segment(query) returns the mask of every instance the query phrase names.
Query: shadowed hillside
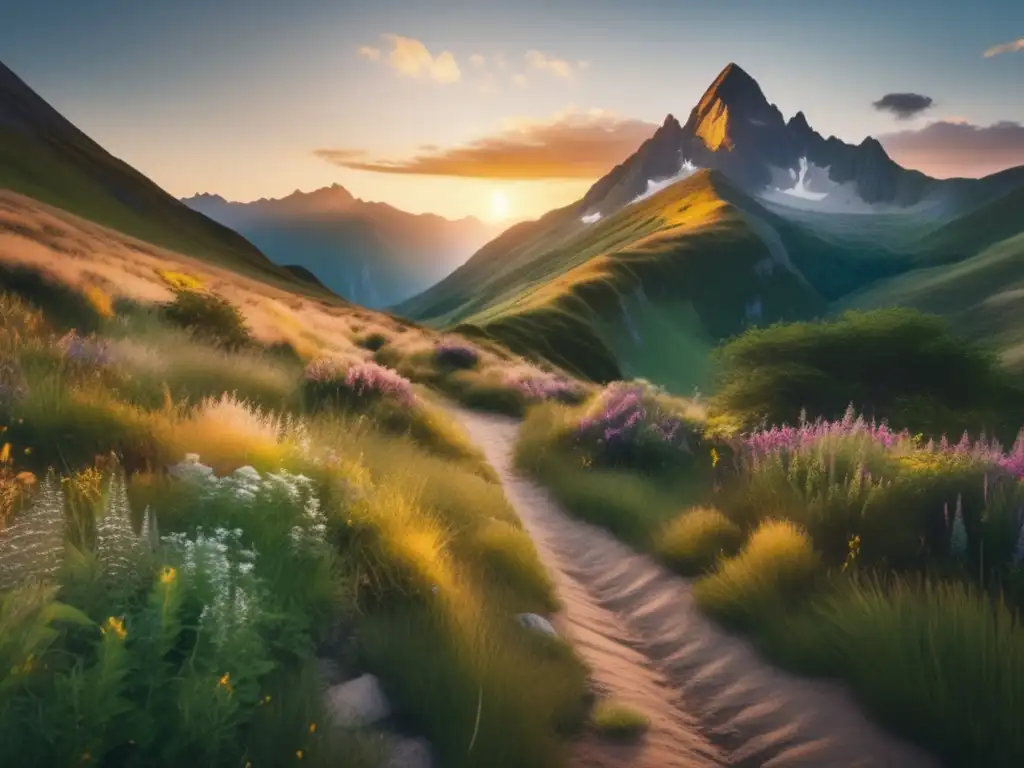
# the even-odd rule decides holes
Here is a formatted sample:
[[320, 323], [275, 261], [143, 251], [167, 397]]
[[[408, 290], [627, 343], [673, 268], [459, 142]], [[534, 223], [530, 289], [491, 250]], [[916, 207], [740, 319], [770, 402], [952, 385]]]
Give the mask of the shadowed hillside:
[[288, 271], [274, 264], [242, 236], [188, 208], [130, 166], [108, 153], [63, 117], [10, 70], [0, 63], [0, 185], [148, 242], [194, 256], [256, 276], [309, 291], [310, 283], [296, 281]]

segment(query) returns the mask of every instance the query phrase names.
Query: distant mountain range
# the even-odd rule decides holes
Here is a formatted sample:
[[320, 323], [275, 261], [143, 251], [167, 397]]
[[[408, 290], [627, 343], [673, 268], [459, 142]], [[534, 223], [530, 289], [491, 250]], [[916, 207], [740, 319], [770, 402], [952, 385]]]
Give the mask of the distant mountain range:
[[322, 286], [306, 282], [262, 254], [251, 242], [228, 228], [190, 209], [126, 163], [111, 155], [61, 115], [7, 67], [0, 63], [0, 186], [28, 196], [145, 241], [235, 269], [258, 278], [287, 285], [293, 289], [324, 295]]
[[[641, 375], [682, 392], [707, 384], [709, 349], [720, 340], [755, 324], [821, 316], [845, 307], [901, 305], [921, 306], [953, 317], [964, 332], [997, 345], [1007, 363], [1024, 369], [1024, 242], [1021, 209], [1024, 166], [979, 179], [935, 179], [896, 164], [872, 137], [854, 145], [816, 133], [800, 111], [787, 122], [750, 75], [731, 63], [722, 70], [682, 124], [671, 115], [635, 153], [596, 182], [579, 201], [503, 232], [441, 283], [396, 307], [399, 313], [419, 321], [499, 340], [520, 352], [546, 358], [597, 380]], [[952, 301], [958, 279], [966, 289]]]
[[326, 286], [347, 299], [373, 308], [392, 305], [436, 283], [457, 267], [500, 230], [470, 217], [453, 221], [431, 214], [413, 215], [383, 203], [362, 201], [337, 184], [310, 192], [297, 191], [281, 199], [261, 199], [248, 203], [232, 202], [213, 194], [201, 194], [181, 200], [190, 208], [241, 233], [277, 263], [302, 266], [317, 276]]

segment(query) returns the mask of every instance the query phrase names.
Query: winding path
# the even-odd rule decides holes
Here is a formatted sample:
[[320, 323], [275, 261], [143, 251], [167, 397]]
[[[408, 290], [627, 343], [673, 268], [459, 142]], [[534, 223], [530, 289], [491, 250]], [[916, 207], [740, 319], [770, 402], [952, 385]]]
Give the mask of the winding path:
[[508, 498], [536, 543], [537, 551], [554, 578], [565, 609], [553, 621], [590, 666], [597, 689], [629, 703], [649, 716], [652, 724], [644, 741], [634, 746], [612, 745], [589, 737], [573, 744], [571, 768], [703, 768], [707, 765], [780, 768], [937, 768], [941, 763], [892, 737], [866, 718], [851, 695], [838, 684], [795, 677], [765, 663], [747, 642], [722, 631], [696, 611], [689, 581], [667, 572], [651, 559], [633, 551], [602, 530], [567, 516], [543, 488], [513, 472], [512, 455], [518, 424], [509, 418], [455, 410], [457, 417], [499, 475]]

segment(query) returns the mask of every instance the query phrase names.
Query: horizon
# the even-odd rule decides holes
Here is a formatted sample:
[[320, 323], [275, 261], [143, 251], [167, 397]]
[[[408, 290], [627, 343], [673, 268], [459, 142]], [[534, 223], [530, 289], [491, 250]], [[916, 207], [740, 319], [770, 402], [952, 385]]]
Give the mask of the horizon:
[[[580, 199], [590, 185], [635, 151], [670, 114], [685, 117], [722, 68], [733, 61], [750, 74], [787, 120], [801, 110], [814, 130], [856, 144], [873, 135], [897, 163], [937, 177], [983, 176], [1024, 162], [1024, 39], [1008, 32], [1024, 32], [1024, 7], [1001, 0], [983, 17], [965, 3], [941, 2], [924, 14], [902, 0], [842, 9], [805, 8], [795, 0], [767, 9], [749, 0], [737, 0], [728, 9], [697, 7], [658, 9], [654, 3], [568, 2], [556, 9], [488, 2], [453, 13], [409, 7], [395, 0], [323, 10], [306, 0], [286, 9], [232, 0], [213, 8], [188, 0], [172, 8], [131, 6], [126, 0], [102, 0], [113, 14], [83, 9], [67, 0], [43, 0], [15, 10], [12, 22], [0, 30], [0, 49], [12, 70], [81, 130], [180, 199], [208, 192], [237, 203], [277, 198], [339, 184], [354, 196], [416, 214], [430, 213], [452, 220], [473, 217], [491, 225], [509, 226]], [[755, 31], [736, 32], [737, 13]], [[709, 31], [686, 39], [688, 29]]]

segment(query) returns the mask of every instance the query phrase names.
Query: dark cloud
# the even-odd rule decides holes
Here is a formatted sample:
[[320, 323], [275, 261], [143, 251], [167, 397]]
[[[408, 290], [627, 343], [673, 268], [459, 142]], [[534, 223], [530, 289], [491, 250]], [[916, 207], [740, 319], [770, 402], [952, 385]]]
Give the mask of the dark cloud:
[[658, 126], [639, 120], [623, 118], [598, 110], [587, 112], [566, 111], [546, 121], [522, 120], [514, 123], [500, 133], [461, 146], [442, 149], [421, 147], [419, 154], [398, 160], [368, 159], [359, 150], [339, 149], [321, 149], [314, 151], [318, 157], [345, 168], [383, 173], [505, 179], [597, 178], [625, 159], [653, 134]]
[[986, 127], [975, 125], [965, 121], [936, 121], [918, 130], [901, 131], [878, 136], [879, 140], [893, 159], [906, 167], [917, 169], [937, 177], [965, 176], [970, 177], [986, 175], [1007, 168], [1024, 164], [1024, 125], [1016, 122], [1002, 121]]
[[934, 105], [933, 98], [924, 95], [913, 93], [889, 93], [872, 103], [876, 110], [892, 112], [898, 119], [904, 120], [912, 118], [922, 113]]

